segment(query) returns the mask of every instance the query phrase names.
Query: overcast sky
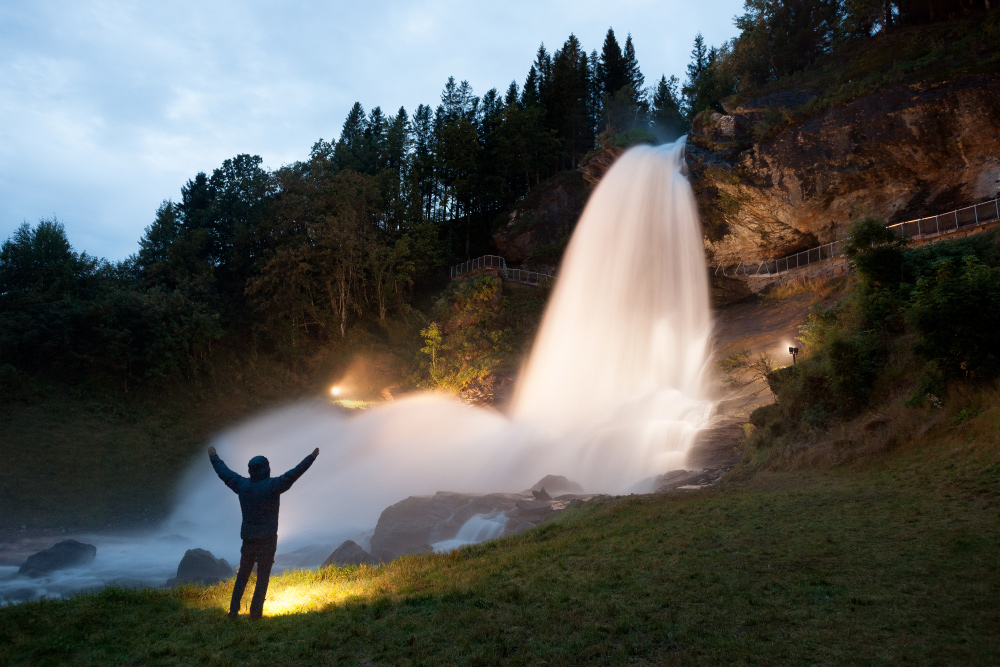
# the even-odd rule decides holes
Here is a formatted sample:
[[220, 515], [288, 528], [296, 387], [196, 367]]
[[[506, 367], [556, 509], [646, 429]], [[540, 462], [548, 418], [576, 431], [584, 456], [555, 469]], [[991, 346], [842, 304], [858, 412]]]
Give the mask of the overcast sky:
[[436, 106], [448, 76], [468, 80], [478, 96], [495, 86], [502, 93], [513, 79], [521, 86], [540, 42], [553, 52], [574, 32], [587, 52], [601, 47], [607, 28], [612, 27], [622, 45], [630, 32], [647, 85], [671, 73], [683, 80], [695, 34], [700, 31], [710, 46], [734, 37], [733, 17], [742, 10], [743, 0], [510, 0], [486, 3], [475, 0], [371, 0], [364, 2], [161, 0], [154, 2], [103, 0], [2, 0], [0, 14], [0, 242], [20, 224], [54, 216], [64, 223], [74, 249], [117, 261], [136, 251], [139, 239], [163, 199], [179, 200], [181, 186], [201, 170], [208, 173], [238, 153], [259, 154], [269, 170], [305, 158], [316, 139], [335, 139], [352, 104], [359, 100], [367, 111], [378, 105], [389, 115], [403, 105], [411, 115], [419, 103]]

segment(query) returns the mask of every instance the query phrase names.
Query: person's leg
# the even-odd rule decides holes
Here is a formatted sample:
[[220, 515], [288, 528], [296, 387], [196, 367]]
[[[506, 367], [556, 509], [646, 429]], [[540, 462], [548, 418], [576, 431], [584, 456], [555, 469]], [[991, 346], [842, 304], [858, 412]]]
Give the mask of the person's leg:
[[242, 598], [252, 570], [254, 562], [254, 556], [252, 550], [248, 549], [245, 542], [241, 549], [241, 556], [240, 563], [232, 595], [229, 614], [230, 617], [236, 617], [239, 613]]
[[269, 578], [276, 550], [276, 535], [274, 539], [268, 540], [261, 544], [261, 549], [258, 553], [256, 583], [250, 609], [250, 619], [260, 619], [269, 583]]

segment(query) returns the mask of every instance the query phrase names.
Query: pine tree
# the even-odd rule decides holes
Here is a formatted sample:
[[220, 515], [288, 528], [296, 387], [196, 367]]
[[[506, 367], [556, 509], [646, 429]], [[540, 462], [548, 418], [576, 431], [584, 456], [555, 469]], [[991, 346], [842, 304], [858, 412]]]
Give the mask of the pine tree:
[[609, 28], [602, 48], [599, 73], [602, 75], [601, 88], [602, 95], [612, 95], [628, 84], [628, 74], [622, 52], [614, 34], [613, 29]]
[[435, 142], [434, 123], [430, 106], [420, 104], [414, 115], [413, 124], [414, 146], [413, 171], [414, 189], [417, 193], [421, 205], [420, 209], [422, 221], [431, 221], [435, 203], [436, 179], [434, 155], [436, 147]]
[[504, 106], [510, 107], [518, 103], [519, 99], [519, 94], [518, 87], [515, 81], [512, 81], [506, 92], [504, 99]]
[[385, 142], [388, 123], [380, 107], [376, 106], [370, 113], [363, 133], [364, 139], [360, 156], [361, 167], [359, 171], [372, 175], [376, 174], [386, 167]]
[[445, 122], [450, 122], [455, 120], [462, 116], [462, 104], [459, 93], [458, 85], [454, 77], [450, 75], [440, 96], [442, 117]]
[[593, 139], [590, 109], [590, 71], [586, 54], [583, 50], [578, 39], [572, 33], [563, 46], [554, 56], [550, 88], [550, 95], [546, 104], [550, 124], [562, 141], [568, 158], [566, 168], [575, 168], [580, 157], [593, 147]]
[[676, 76], [672, 75], [669, 80], [663, 75], [654, 90], [650, 118], [656, 132], [664, 139], [669, 140], [677, 138], [686, 131], [687, 127], [684, 121], [678, 89], [679, 81]]
[[541, 104], [538, 85], [538, 75], [536, 67], [532, 65], [526, 78], [522, 91], [521, 98], [521, 102], [524, 107], [530, 107], [537, 106]]
[[496, 88], [491, 88], [482, 98], [479, 111], [478, 125], [480, 133], [482, 139], [491, 134], [497, 121], [497, 117], [503, 106], [502, 101]]
[[552, 76], [553, 60], [547, 52], [543, 42], [537, 51], [534, 66], [537, 77], [537, 99], [539, 104], [548, 105], [549, 88]]
[[603, 70], [598, 52], [593, 49], [588, 59], [589, 70], [589, 86], [590, 122], [592, 134], [596, 137], [600, 130], [600, 126], [603, 115], [602, 84], [603, 76]]
[[644, 76], [641, 72], [630, 33], [627, 37], [622, 57], [625, 74], [626, 84], [632, 88], [633, 94], [633, 100], [636, 105], [640, 105], [642, 101], [642, 94], [644, 82]]
[[691, 60], [687, 67], [688, 78], [682, 88], [685, 115], [689, 121], [699, 112], [703, 110], [707, 103], [702, 92], [704, 88], [704, 78], [708, 71], [708, 52], [702, 34], [699, 32], [694, 39], [693, 47], [691, 53]]
[[687, 67], [687, 83], [693, 83], [702, 75], [707, 65], [707, 51], [702, 34], [699, 32], [694, 39], [694, 43], [691, 53], [691, 61]]
[[367, 123], [365, 112], [360, 102], [355, 102], [344, 123], [334, 150], [334, 160], [338, 169], [352, 169], [358, 171], [362, 170], [362, 156], [364, 152], [365, 134]]

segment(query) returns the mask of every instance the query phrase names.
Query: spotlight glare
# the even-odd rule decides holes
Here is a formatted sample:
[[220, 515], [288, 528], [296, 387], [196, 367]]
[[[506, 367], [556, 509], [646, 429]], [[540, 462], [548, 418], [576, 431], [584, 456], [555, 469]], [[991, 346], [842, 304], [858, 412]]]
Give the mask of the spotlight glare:
[[339, 396], [341, 392], [340, 388], [337, 386], [335, 386], [331, 388], [331, 395], [335, 396]]

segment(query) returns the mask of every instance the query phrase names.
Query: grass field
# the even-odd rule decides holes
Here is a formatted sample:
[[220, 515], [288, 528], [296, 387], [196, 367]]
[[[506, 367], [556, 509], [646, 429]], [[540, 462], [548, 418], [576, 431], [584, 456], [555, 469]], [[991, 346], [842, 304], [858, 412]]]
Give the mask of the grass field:
[[293, 572], [273, 579], [263, 620], [225, 619], [231, 583], [169, 590], [109, 590], [64, 601], [28, 603], [0, 609], [0, 664], [768, 664], [999, 664], [1000, 656], [1000, 435], [993, 409], [959, 420], [940, 420], [915, 442], [862, 464], [781, 472], [743, 470], [714, 488], [693, 492], [596, 500], [526, 534], [441, 555], [410, 557], [380, 567]]

